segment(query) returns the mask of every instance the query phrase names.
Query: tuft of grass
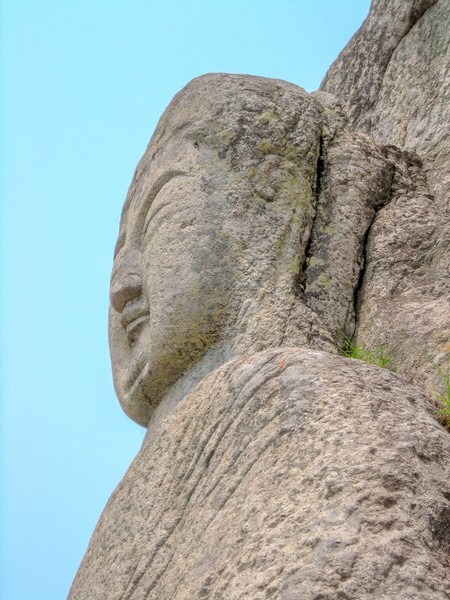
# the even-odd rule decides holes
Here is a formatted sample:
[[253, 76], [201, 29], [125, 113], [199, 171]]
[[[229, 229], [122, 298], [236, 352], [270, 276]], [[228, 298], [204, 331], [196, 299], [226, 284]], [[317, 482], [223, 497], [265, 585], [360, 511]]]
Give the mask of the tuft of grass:
[[442, 391], [437, 389], [434, 390], [434, 394], [439, 404], [439, 414], [442, 424], [450, 430], [450, 357], [447, 357], [447, 363], [443, 366], [439, 366], [429, 357], [428, 361], [436, 372], [442, 384]]
[[363, 344], [359, 344], [352, 338], [346, 337], [344, 345], [341, 349], [341, 354], [346, 357], [364, 361], [364, 362], [394, 371], [392, 363], [393, 361], [393, 357], [383, 343], [379, 341], [374, 348], [369, 348]]

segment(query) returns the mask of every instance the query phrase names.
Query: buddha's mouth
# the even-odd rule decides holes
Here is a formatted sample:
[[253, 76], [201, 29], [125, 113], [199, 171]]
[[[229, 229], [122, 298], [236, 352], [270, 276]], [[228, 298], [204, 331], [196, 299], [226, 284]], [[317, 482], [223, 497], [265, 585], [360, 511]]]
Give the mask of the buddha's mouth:
[[141, 296], [140, 298], [130, 301], [126, 304], [122, 311], [120, 318], [123, 327], [127, 338], [132, 345], [136, 340], [143, 327], [149, 318], [149, 312], [145, 301]]
[[149, 314], [144, 314], [134, 319], [125, 329], [125, 332], [128, 340], [132, 343], [135, 341], [139, 334], [145, 323], [149, 318]]

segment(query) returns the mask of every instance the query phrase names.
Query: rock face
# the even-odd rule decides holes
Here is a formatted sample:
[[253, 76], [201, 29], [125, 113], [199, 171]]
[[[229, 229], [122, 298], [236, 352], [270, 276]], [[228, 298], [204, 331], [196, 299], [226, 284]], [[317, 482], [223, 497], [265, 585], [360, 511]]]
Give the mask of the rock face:
[[344, 105], [352, 126], [368, 134], [381, 143], [395, 146], [405, 151], [399, 158], [402, 164], [397, 173], [409, 173], [407, 184], [399, 174], [395, 179], [391, 203], [377, 214], [367, 245], [367, 266], [360, 299], [357, 339], [369, 345], [382, 338], [396, 357], [397, 369], [418, 384], [430, 390], [439, 384], [427, 357], [444, 366], [448, 363], [450, 328], [450, 216], [449, 212], [450, 180], [450, 0], [379, 0], [373, 3], [369, 17], [327, 73], [321, 88], [338, 96]]
[[407, 600], [445, 599], [449, 590], [446, 565], [450, 513], [445, 473], [450, 458], [447, 433], [426, 413], [426, 398], [388, 371], [356, 361], [308, 349], [280, 348], [238, 358], [215, 370], [181, 401], [168, 418], [153, 420], [139, 455], [110, 500], [93, 537], [71, 596], [77, 598], [189, 599], [193, 598], [238, 599], [395, 598]]
[[[136, 171], [123, 211], [111, 284], [110, 342], [115, 388], [126, 414], [148, 429], [143, 447], [104, 510], [71, 590], [69, 600], [159, 599], [365, 599], [444, 600], [450, 596], [450, 436], [438, 420], [431, 390], [439, 384], [429, 360], [444, 367], [449, 358], [448, 229], [448, 140], [441, 132], [448, 124], [448, 18], [448, 2], [382, 1], [374, 2], [368, 19], [327, 75], [321, 90], [311, 95], [290, 83], [256, 77], [218, 74], [200, 77], [181, 90], [166, 110]], [[338, 355], [347, 337], [371, 347], [381, 343], [393, 354], [398, 374]], [[415, 108], [404, 80], [419, 87], [429, 83]], [[430, 70], [421, 63], [430, 56]]]

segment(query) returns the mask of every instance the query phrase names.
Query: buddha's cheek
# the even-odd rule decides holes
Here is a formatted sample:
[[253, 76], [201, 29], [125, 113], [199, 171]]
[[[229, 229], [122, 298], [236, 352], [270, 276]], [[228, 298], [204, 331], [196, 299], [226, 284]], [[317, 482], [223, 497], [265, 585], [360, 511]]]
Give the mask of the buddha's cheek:
[[220, 326], [224, 319], [231, 284], [230, 267], [234, 263], [229, 240], [223, 233], [223, 224], [227, 217], [224, 203], [214, 202], [214, 219], [207, 224], [206, 219], [212, 209], [209, 205], [212, 201], [193, 184], [184, 181], [183, 194], [177, 194], [173, 188], [168, 185], [160, 194], [152, 208], [155, 213], [147, 232], [142, 250], [142, 271], [143, 293], [147, 300], [149, 309], [149, 349], [165, 358], [182, 356], [183, 370], [187, 362], [194, 363], [218, 338]]
[[148, 355], [151, 359], [153, 368], [161, 371], [173, 381], [199, 360], [220, 339], [221, 331], [226, 320], [228, 307], [228, 296], [220, 280], [222, 276], [218, 271], [207, 266], [202, 270], [196, 270], [191, 257], [187, 252], [175, 257], [175, 256], [169, 273], [162, 262], [149, 267], [144, 281], [145, 291], [148, 295], [150, 318], [143, 342], [147, 344]]

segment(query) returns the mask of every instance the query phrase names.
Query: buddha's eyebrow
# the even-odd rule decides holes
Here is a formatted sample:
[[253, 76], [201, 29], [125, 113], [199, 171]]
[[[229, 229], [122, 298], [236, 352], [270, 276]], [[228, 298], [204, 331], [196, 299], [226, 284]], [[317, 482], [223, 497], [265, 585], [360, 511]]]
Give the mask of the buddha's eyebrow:
[[172, 179], [179, 176], [186, 175], [185, 171], [172, 170], [174, 171], [168, 171], [159, 177], [155, 183], [152, 187], [148, 195], [144, 204], [148, 208], [162, 188], [165, 185]]
[[[160, 176], [152, 186], [136, 217], [138, 221], [141, 221], [147, 213], [153, 201], [161, 190], [169, 181], [175, 177], [185, 175], [185, 171], [172, 170], [166, 172]], [[122, 247], [125, 243], [126, 237], [126, 231], [125, 224], [127, 215], [129, 211], [130, 203], [129, 203], [124, 206], [121, 218], [121, 224], [119, 236], [114, 251], [114, 259]]]

